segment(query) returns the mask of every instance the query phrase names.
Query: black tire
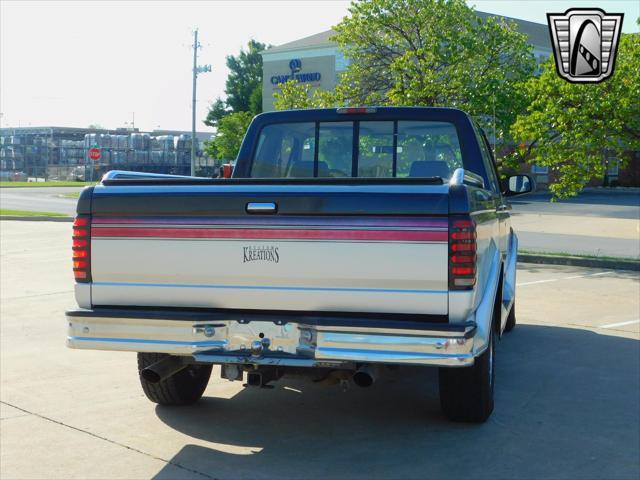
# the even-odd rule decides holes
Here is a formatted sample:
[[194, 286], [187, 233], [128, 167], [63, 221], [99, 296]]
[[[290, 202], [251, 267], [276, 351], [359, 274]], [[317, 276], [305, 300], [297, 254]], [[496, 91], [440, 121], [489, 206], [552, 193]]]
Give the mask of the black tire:
[[445, 416], [452, 421], [474, 423], [483, 423], [488, 419], [494, 409], [494, 390], [495, 372], [494, 368], [495, 348], [495, 333], [492, 327], [488, 348], [480, 356], [476, 358], [473, 366], [464, 368], [440, 368], [439, 373], [440, 403]]
[[186, 405], [191, 404], [200, 399], [207, 386], [212, 370], [212, 365], [190, 365], [159, 383], [152, 383], [144, 379], [140, 374], [143, 369], [167, 357], [167, 354], [157, 353], [138, 353], [137, 356], [140, 382], [144, 392], [148, 399], [155, 403], [162, 405]]
[[504, 332], [508, 333], [514, 329], [516, 325], [515, 305], [515, 301], [511, 309], [509, 314], [505, 325]]

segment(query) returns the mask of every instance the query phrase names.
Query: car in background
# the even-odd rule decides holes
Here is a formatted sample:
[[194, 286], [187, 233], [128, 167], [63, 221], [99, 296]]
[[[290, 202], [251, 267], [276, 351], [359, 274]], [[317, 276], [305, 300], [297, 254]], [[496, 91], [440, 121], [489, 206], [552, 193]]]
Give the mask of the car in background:
[[26, 173], [21, 171], [0, 171], [0, 181], [28, 181], [28, 177]]

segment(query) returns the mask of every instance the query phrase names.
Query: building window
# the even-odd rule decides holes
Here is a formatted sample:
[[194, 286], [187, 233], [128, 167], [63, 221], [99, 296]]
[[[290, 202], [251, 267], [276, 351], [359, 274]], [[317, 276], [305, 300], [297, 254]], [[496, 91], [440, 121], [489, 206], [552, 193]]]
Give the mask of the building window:
[[337, 51], [335, 55], [335, 71], [338, 73], [346, 70], [349, 64], [348, 60], [341, 51]]
[[608, 157], [606, 165], [607, 169], [606, 171], [606, 175], [610, 177], [613, 176], [618, 176], [619, 174], [619, 160], [615, 157]]
[[548, 174], [549, 167], [547, 166], [532, 165], [531, 172], [534, 174], [544, 175]]

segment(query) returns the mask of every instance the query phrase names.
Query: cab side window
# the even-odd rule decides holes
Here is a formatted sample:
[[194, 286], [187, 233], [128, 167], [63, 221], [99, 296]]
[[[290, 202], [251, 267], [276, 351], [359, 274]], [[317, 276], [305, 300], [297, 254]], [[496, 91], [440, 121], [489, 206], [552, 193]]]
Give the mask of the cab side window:
[[489, 149], [488, 142], [483, 132], [476, 126], [474, 126], [476, 137], [480, 148], [482, 159], [489, 182], [489, 185], [485, 185], [487, 189], [498, 195], [500, 194], [500, 186], [492, 154]]

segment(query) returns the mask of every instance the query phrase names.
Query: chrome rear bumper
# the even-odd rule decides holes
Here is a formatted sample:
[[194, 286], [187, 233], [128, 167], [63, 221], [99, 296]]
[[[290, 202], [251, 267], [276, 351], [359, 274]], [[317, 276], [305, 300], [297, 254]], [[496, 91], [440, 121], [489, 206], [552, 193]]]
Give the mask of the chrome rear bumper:
[[70, 348], [164, 353], [194, 357], [194, 361], [223, 364], [230, 363], [308, 367], [342, 367], [356, 363], [372, 363], [447, 366], [468, 366], [474, 363], [473, 344], [477, 329], [474, 321], [458, 324], [412, 322], [412, 328], [404, 328], [402, 321], [398, 323], [399, 328], [394, 328], [393, 321], [383, 323], [355, 321], [350, 325], [327, 322], [305, 323], [302, 317], [300, 322], [274, 320], [256, 321], [206, 319], [206, 315], [182, 318], [174, 313], [165, 315], [156, 311], [144, 312], [137, 309], [130, 317], [120, 311], [114, 316], [108, 309], [84, 310], [67, 311], [68, 331], [67, 344]]

